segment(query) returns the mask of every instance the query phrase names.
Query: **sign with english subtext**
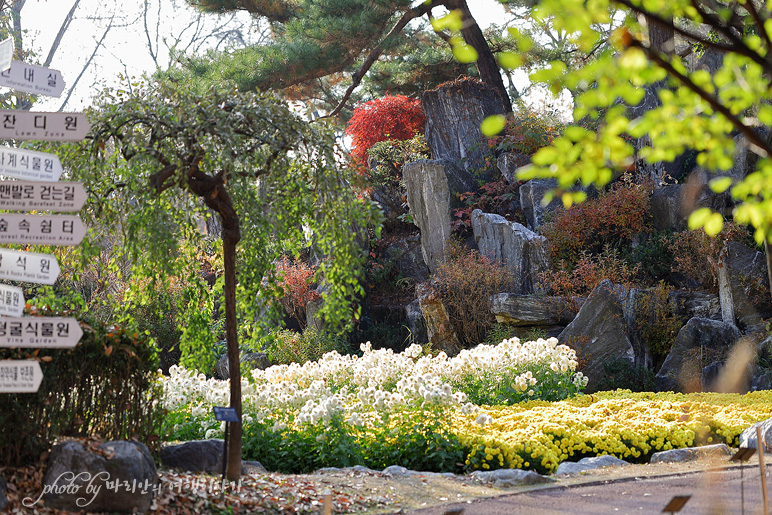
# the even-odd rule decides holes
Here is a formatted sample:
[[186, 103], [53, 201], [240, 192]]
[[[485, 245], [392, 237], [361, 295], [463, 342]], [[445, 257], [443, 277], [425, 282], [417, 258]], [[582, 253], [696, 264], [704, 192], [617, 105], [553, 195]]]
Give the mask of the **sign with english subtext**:
[[5, 249], [0, 249], [0, 279], [22, 281], [50, 285], [54, 284], [60, 272], [60, 268], [55, 256], [46, 254], [17, 251]]
[[0, 86], [11, 88], [15, 90], [35, 94], [55, 97], [59, 97], [63, 92], [65, 84], [60, 71], [15, 60], [12, 60], [9, 68], [0, 73]]
[[37, 392], [43, 377], [42, 371], [39, 364], [36, 360], [2, 360], [0, 363], [0, 393], [32, 393]]
[[17, 110], [0, 110], [0, 139], [34, 140], [53, 141], [78, 141], [83, 140], [91, 127], [85, 115], [81, 113], [40, 112]]
[[76, 245], [81, 242], [86, 233], [86, 229], [82, 222], [77, 215], [37, 215], [0, 213], [0, 243], [10, 243], [34, 245], [46, 245], [67, 246]]
[[87, 199], [87, 194], [82, 184], [78, 182], [56, 182], [10, 181], [0, 181], [0, 210], [72, 212], [80, 210]]
[[58, 317], [33, 317], [0, 317], [0, 347], [9, 348], [71, 348], [77, 345], [83, 334], [78, 320], [74, 318]]
[[0, 175], [25, 180], [54, 181], [58, 181], [62, 173], [62, 166], [59, 159], [56, 155], [30, 150], [6, 147], [0, 147]]
[[0, 284], [0, 315], [9, 316], [21, 316], [25, 305], [25, 299], [21, 288], [3, 284]]

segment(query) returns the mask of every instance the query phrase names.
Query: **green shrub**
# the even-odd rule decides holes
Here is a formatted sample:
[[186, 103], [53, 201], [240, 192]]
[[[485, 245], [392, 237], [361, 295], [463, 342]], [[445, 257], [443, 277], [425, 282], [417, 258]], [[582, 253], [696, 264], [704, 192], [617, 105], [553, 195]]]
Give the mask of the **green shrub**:
[[495, 150], [497, 154], [507, 152], [512, 152], [530, 156], [534, 154], [540, 149], [550, 145], [555, 137], [561, 136], [566, 126], [560, 121], [557, 113], [544, 110], [539, 111], [523, 103], [519, 103], [516, 110], [508, 120], [503, 131], [488, 141], [489, 146]]
[[334, 350], [346, 355], [350, 350], [349, 345], [345, 336], [319, 331], [311, 327], [307, 327], [302, 333], [284, 329], [279, 329], [272, 331], [268, 338], [266, 349], [271, 364], [286, 364], [295, 363], [302, 364], [306, 362], [319, 360], [323, 355]]
[[0, 464], [17, 466], [37, 462], [42, 452], [46, 451], [58, 436], [82, 437], [98, 435], [106, 439], [138, 439], [156, 450], [163, 414], [158, 406], [161, 393], [157, 377], [158, 362], [155, 348], [138, 333], [128, 334], [119, 327], [104, 324], [91, 316], [80, 319], [84, 334], [79, 344], [74, 349], [0, 349], [0, 359], [36, 359], [42, 364], [43, 380], [37, 393], [0, 395]]
[[636, 247], [632, 249], [630, 256], [630, 261], [632, 265], [638, 265], [639, 273], [639, 277], [642, 283], [647, 284], [654, 284], [669, 277], [672, 271], [672, 267], [674, 258], [672, 247], [674, 236], [673, 232], [654, 232], [640, 242]]
[[657, 391], [656, 381], [654, 372], [646, 367], [642, 366], [635, 367], [629, 360], [619, 358], [615, 358], [608, 361], [603, 364], [603, 376], [599, 379], [597, 387], [598, 391], [611, 391], [619, 389], [629, 390], [633, 392], [652, 392]]
[[398, 185], [402, 177], [402, 167], [407, 163], [422, 159], [427, 159], [431, 157], [431, 152], [422, 134], [415, 134], [412, 138], [405, 140], [391, 139], [374, 143], [367, 152], [375, 166], [370, 168], [367, 174], [370, 185], [375, 187], [386, 185]]
[[685, 320], [675, 314], [673, 307], [669, 300], [669, 295], [673, 288], [661, 282], [655, 286], [643, 292], [636, 298], [634, 308], [639, 332], [643, 341], [650, 349], [655, 365], [655, 369], [659, 367], [670, 352], [673, 343]]

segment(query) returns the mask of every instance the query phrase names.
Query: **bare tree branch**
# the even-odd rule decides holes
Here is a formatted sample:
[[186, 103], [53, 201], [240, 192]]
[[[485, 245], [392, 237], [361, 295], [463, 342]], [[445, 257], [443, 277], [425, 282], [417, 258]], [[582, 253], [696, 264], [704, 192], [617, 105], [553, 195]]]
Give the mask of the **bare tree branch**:
[[407, 24], [412, 20], [428, 13], [435, 7], [440, 4], [434, 0], [430, 3], [423, 3], [404, 13], [403, 15], [386, 35], [382, 38], [381, 42], [372, 49], [365, 60], [363, 64], [352, 76], [352, 83], [346, 91], [338, 105], [328, 114], [316, 119], [318, 120], [335, 116], [342, 110], [353, 92], [359, 85], [367, 72], [382, 54], [386, 44], [392, 37], [402, 31]]
[[673, 65], [658, 52], [644, 45], [640, 41], [633, 39], [630, 44], [630, 46], [642, 49], [649, 59], [665, 70], [669, 76], [674, 78], [709, 104], [713, 110], [719, 113], [732, 123], [733, 126], [748, 139], [751, 143], [767, 153], [768, 156], [772, 156], [772, 145], [763, 138], [752, 128], [744, 124], [740, 118], [734, 114], [713, 95], [709, 93], [692, 81], [691, 78], [677, 70]]
[[68, 92], [58, 111], [62, 111], [68, 102], [78, 83], [91, 64], [99, 49], [102, 45], [107, 35], [110, 31], [113, 25], [112, 20], [111, 20], [100, 39], [95, 46], [93, 51], [84, 65], [76, 79], [70, 87]]
[[65, 18], [54, 40], [44, 63], [42, 66], [49, 67], [65, 33], [68, 29], [71, 23], [75, 13], [81, 0], [75, 0], [71, 8]]

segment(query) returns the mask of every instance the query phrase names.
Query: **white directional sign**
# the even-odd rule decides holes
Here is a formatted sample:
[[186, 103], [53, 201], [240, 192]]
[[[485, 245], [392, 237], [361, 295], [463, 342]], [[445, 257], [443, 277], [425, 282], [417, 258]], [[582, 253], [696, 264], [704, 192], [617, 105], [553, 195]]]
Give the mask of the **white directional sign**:
[[90, 129], [90, 125], [85, 115], [81, 113], [64, 113], [38, 112], [18, 110], [0, 110], [0, 139], [36, 140], [55, 141], [79, 141], [83, 139]]
[[37, 392], [43, 377], [42, 371], [39, 364], [36, 360], [4, 360], [0, 362], [0, 393], [32, 393]]
[[34, 210], [41, 211], [72, 212], [80, 210], [87, 199], [87, 194], [82, 184], [78, 182], [53, 182], [11, 181], [0, 181], [0, 210], [30, 211]]
[[21, 316], [25, 305], [25, 301], [22, 289], [17, 287], [3, 284], [0, 284], [0, 315], [11, 316]]
[[14, 50], [14, 42], [13, 37], [9, 37], [0, 43], [0, 72], [4, 72], [10, 69], [12, 61]]
[[0, 243], [13, 243], [35, 245], [53, 245], [64, 246], [77, 245], [84, 237], [87, 230], [77, 215], [32, 215], [20, 213], [13, 214], [5, 213], [0, 213]]
[[74, 318], [54, 317], [34, 317], [0, 317], [0, 347], [23, 348], [72, 348], [78, 343], [83, 334], [78, 320]]
[[0, 175], [26, 180], [57, 181], [62, 173], [62, 166], [57, 155], [36, 151], [6, 147], [0, 147]]
[[0, 73], [0, 85], [20, 91], [47, 96], [59, 97], [64, 89], [65, 83], [59, 71], [15, 60], [12, 60], [10, 68]]
[[55, 256], [44, 254], [16, 251], [4, 249], [0, 249], [0, 279], [15, 280], [50, 285], [54, 284], [60, 272], [60, 268]]

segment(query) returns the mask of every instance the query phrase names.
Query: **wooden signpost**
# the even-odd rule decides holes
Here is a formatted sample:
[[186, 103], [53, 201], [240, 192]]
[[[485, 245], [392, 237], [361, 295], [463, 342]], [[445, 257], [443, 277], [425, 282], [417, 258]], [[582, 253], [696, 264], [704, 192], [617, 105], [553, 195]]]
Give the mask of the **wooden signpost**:
[[83, 332], [77, 319], [66, 317], [0, 317], [0, 347], [25, 348], [73, 348], [82, 337]]
[[87, 230], [77, 215], [37, 215], [0, 213], [0, 243], [13, 243], [39, 245], [47, 245], [64, 246], [77, 245], [85, 236]]
[[35, 210], [40, 211], [71, 212], [80, 211], [87, 198], [87, 194], [82, 184], [78, 182], [53, 182], [11, 181], [0, 181], [0, 210], [30, 211]]
[[[22, 181], [0, 181], [0, 210], [71, 212], [78, 211], [86, 201], [86, 193], [81, 183], [57, 183], [63, 169], [56, 155], [24, 149], [0, 147], [0, 174]], [[0, 284], [0, 316], [0, 335], [0, 347], [25, 348], [73, 348], [84, 334], [77, 319], [64, 317], [23, 317], [24, 299], [22, 289]], [[84, 238], [86, 229], [77, 215], [60, 215], [17, 213], [0, 213], [0, 242], [33, 245], [76, 245]], [[0, 110], [0, 139], [59, 141], [80, 141], [88, 134], [90, 126], [83, 113], [52, 113], [15, 110]], [[13, 40], [0, 42], [0, 85], [31, 93], [59, 97], [64, 89], [64, 82], [59, 71], [12, 60]], [[51, 285], [56, 281], [61, 269], [54, 255], [0, 249], [0, 278]], [[43, 378], [39, 363], [35, 360], [0, 360], [0, 393], [28, 393], [37, 391]], [[11, 57], [6, 56], [9, 47]]]
[[52, 255], [0, 249], [0, 279], [31, 282], [39, 284], [53, 285], [57, 278], [60, 272], [60, 268], [55, 256]]
[[56, 70], [15, 60], [12, 60], [10, 67], [6, 70], [0, 72], [0, 86], [13, 88], [19, 91], [48, 96], [59, 97], [63, 91], [65, 84], [60, 72]]
[[0, 284], [0, 315], [11, 316], [21, 316], [25, 305], [23, 290], [17, 287], [3, 284]]
[[0, 362], [0, 393], [32, 393], [37, 392], [43, 377], [42, 371], [37, 360], [4, 360]]
[[0, 147], [0, 175], [25, 180], [58, 181], [63, 171], [59, 158], [53, 154], [23, 149], [7, 147]]
[[0, 139], [34, 140], [51, 141], [79, 141], [83, 139], [91, 128], [85, 114], [79, 113], [39, 112], [16, 110], [0, 110]]

